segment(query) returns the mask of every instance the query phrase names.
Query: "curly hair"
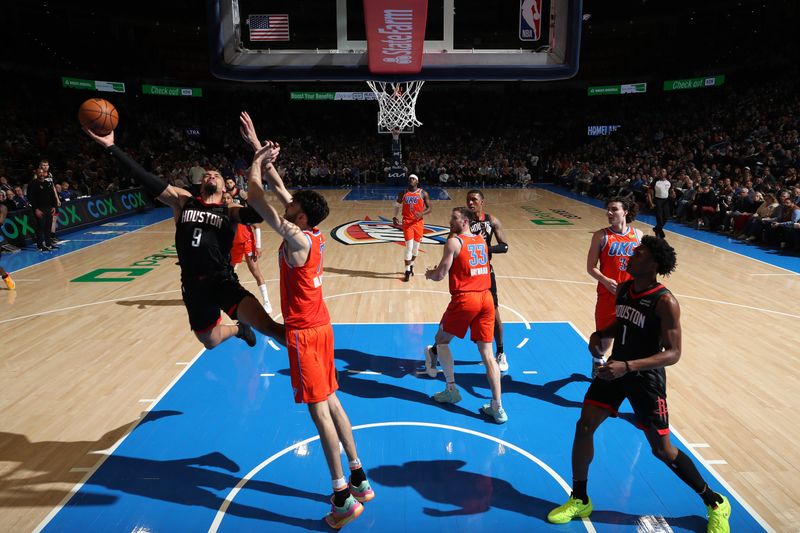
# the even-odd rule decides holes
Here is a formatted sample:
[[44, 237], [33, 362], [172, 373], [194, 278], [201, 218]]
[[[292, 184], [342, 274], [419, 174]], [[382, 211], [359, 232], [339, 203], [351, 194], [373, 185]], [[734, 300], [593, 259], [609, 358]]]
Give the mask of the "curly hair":
[[302, 210], [307, 216], [309, 227], [315, 227], [325, 219], [329, 214], [329, 207], [324, 197], [317, 192], [309, 189], [306, 189], [297, 191], [292, 195], [293, 201], [299, 204]]
[[657, 265], [657, 273], [663, 276], [667, 276], [676, 270], [677, 262], [677, 256], [675, 250], [670, 246], [666, 240], [653, 236], [647, 235], [642, 238], [640, 245], [647, 248]]
[[627, 211], [626, 219], [626, 223], [631, 223], [635, 220], [638, 213], [639, 208], [638, 204], [635, 200], [631, 199], [625, 199], [619, 196], [610, 198], [606, 202], [606, 208], [610, 204], [615, 202], [622, 204], [623, 210]]

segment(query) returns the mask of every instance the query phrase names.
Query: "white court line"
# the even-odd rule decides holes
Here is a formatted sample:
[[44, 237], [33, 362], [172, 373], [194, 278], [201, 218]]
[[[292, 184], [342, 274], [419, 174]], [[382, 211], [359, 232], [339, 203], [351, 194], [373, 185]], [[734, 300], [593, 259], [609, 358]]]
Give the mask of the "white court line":
[[279, 351], [280, 349], [277, 345], [271, 338], [267, 337], [267, 344], [269, 344], [274, 350]]
[[[707, 463], [699, 454], [696, 450], [687, 444], [687, 442], [675, 428], [670, 423], [670, 432], [687, 448], [697, 461], [705, 465], [707, 469], [712, 475], [742, 506], [767, 532], [776, 532], [741, 495], [731, 487], [714, 468], [712, 464]], [[571, 322], [567, 322], [579, 336], [588, 344], [588, 340], [576, 326]]]
[[176, 362], [175, 365], [180, 366], [191, 364], [188, 362]]
[[707, 443], [687, 443], [687, 446], [693, 448], [710, 448], [710, 445]]
[[[730, 302], [683, 294], [672, 292], [677, 297], [736, 307], [794, 318], [800, 318], [800, 315], [793, 314], [774, 310]], [[498, 274], [497, 278], [555, 282], [577, 284], [596, 285], [596, 282], [590, 282], [570, 280], [565, 280], [549, 278], [541, 278], [517, 276], [499, 276]], [[501, 303], [501, 307], [504, 307]]]
[[[116, 235], [107, 239], [100, 241], [95, 244], [91, 245], [75, 250], [54, 256], [45, 260], [16, 270], [10, 273], [18, 272], [30, 268], [41, 265], [50, 261], [64, 257], [87, 249], [113, 240], [122, 237], [141, 231], [141, 228], [136, 230], [130, 231], [123, 234]], [[174, 219], [171, 217], [157, 222], [141, 227], [150, 227]]]
[[274, 377], [275, 375], [275, 373], [261, 373], [260, 376], [263, 377]]
[[[92, 476], [123, 442], [139, 425], [146, 417], [142, 416], [130, 429], [127, 433], [120, 438], [116, 443], [106, 450], [92, 452], [103, 455], [101, 459], [86, 475], [86, 476], [69, 491], [58, 505], [54, 507], [42, 521], [33, 531], [33, 533], [40, 533], [56, 515], [82, 487], [88, 480]], [[181, 372], [175, 378], [150, 405], [145, 412], [150, 412], [155, 405], [165, 396], [184, 375], [206, 350], [203, 348]]]
[[532, 370], [527, 370], [522, 372], [524, 373], [522, 374], [533, 375], [538, 374], [538, 371]]
[[361, 370], [347, 369], [348, 374], [349, 373], [357, 374], [372, 375], [381, 375], [382, 373], [380, 372], [364, 370]]
[[521, 348], [526, 345], [529, 339], [528, 337], [525, 337], [517, 346], [518, 349], [522, 349]]
[[[557, 472], [546, 463], [529, 452], [511, 443], [490, 435], [476, 431], [459, 427], [435, 423], [423, 422], [381, 422], [376, 423], [353, 426], [352, 431], [382, 427], [403, 426], [410, 426], [434, 428], [455, 431], [479, 437], [499, 444], [520, 454], [540, 467], [555, 480], [568, 495], [571, 491], [571, 487]], [[319, 440], [319, 436], [317, 435], [295, 443], [272, 455], [245, 475], [227, 495], [217, 512], [208, 533], [216, 533], [230, 505], [247, 482], [270, 464], [284, 455], [302, 446], [306, 446], [310, 443]], [[587, 517], [582, 521], [588, 533], [596, 533], [595, 527]]]
[[155, 399], [141, 399], [137, 401], [139, 402], [137, 403], [152, 403], [156, 401]]
[[727, 462], [727, 461], [720, 459], [716, 459], [712, 460], [705, 460], [702, 462], [706, 465], [729, 464]]

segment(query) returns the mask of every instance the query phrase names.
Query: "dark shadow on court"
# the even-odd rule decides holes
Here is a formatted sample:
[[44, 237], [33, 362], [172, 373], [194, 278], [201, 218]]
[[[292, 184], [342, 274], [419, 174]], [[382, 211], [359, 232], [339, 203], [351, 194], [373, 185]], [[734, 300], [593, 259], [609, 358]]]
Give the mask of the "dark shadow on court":
[[325, 265], [325, 274], [339, 274], [353, 277], [357, 277], [379, 279], [400, 279], [402, 276], [402, 272], [376, 272], [361, 270], [354, 270], [332, 267]]
[[[239, 465], [218, 451], [196, 457], [170, 460], [156, 460], [116, 455], [109, 456], [75, 496], [71, 498], [67, 506], [112, 505], [120, 499], [116, 495], [93, 492], [92, 487], [99, 487], [147, 498], [218, 510], [225, 500], [210, 490], [233, 489], [242, 477], [232, 474], [240, 471]], [[60, 482], [79, 483], [85, 474], [81, 472], [70, 472], [62, 466], [51, 472], [42, 472], [44, 463], [54, 457], [74, 458], [74, 465], [91, 468], [102, 458], [96, 452], [107, 449], [113, 445], [129, 431], [136, 422], [131, 422], [108, 432], [96, 441], [56, 442], [52, 441], [32, 442], [24, 435], [0, 432], [0, 461], [17, 463], [14, 469], [4, 472], [0, 480], [0, 507], [40, 506], [53, 508], [70, 492], [56, 490], [40, 491], [38, 485]], [[327, 527], [321, 519], [304, 519], [287, 516], [260, 508], [233, 503], [228, 508], [227, 513], [246, 518], [281, 523], [316, 531], [326, 531]], [[327, 495], [304, 491], [271, 482], [250, 480], [243, 489], [283, 496], [303, 498], [324, 504], [330, 503]], [[180, 411], [153, 411], [147, 413], [137, 428], [165, 417], [181, 415]], [[27, 472], [39, 472], [36, 476], [24, 477]]]
[[[399, 466], [387, 465], [370, 468], [368, 474], [372, 482], [389, 487], [411, 487], [429, 502], [457, 508], [445, 510], [425, 506], [422, 511], [430, 517], [443, 517], [480, 514], [493, 508], [506, 510], [537, 519], [552, 528], [547, 522], [546, 515], [563, 501], [555, 502], [520, 492], [508, 481], [490, 476], [462, 470], [466, 463], [460, 460], [409, 461]], [[590, 517], [592, 522], [636, 526], [641, 516], [617, 511], [595, 510]], [[706, 531], [706, 521], [702, 516], [691, 515], [678, 517], [664, 517], [671, 526], [698, 532]]]
[[131, 307], [138, 306], [138, 309], [145, 309], [148, 307], [182, 306], [184, 305], [183, 299], [171, 299], [169, 300], [125, 300], [117, 301], [116, 304], [118, 305]]

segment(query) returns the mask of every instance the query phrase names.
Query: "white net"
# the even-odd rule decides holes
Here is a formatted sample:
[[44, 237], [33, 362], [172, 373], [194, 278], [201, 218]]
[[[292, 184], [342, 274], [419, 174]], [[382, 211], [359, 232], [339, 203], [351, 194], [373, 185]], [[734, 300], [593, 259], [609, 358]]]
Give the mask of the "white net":
[[410, 126], [418, 126], [422, 124], [417, 118], [415, 114], [416, 101], [424, 81], [423, 80], [396, 83], [368, 80], [368, 84], [376, 96], [380, 106], [378, 124], [390, 130], [397, 129], [401, 130]]

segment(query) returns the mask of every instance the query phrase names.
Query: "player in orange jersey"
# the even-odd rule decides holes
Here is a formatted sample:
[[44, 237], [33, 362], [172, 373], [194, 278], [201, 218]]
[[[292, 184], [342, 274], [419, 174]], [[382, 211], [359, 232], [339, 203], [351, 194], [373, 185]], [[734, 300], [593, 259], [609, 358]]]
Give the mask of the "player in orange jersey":
[[[11, 277], [9, 273], [7, 272], [0, 266], [0, 275], [9, 290], [15, 290], [16, 286], [14, 281]], [[0, 227], [4, 222], [7, 215], [7, 206], [0, 204]], [[0, 250], [0, 254], [2, 254], [2, 250]]]
[[[607, 217], [610, 226], [594, 232], [587, 256], [587, 273], [598, 281], [595, 314], [596, 331], [601, 331], [615, 322], [615, 305], [616, 291], [619, 284], [631, 278], [626, 269], [629, 259], [642, 239], [642, 231], [629, 226], [635, 219], [639, 208], [634, 200], [626, 200], [616, 197], [606, 201]], [[607, 353], [609, 346], [604, 344], [601, 353]], [[598, 357], [594, 363], [599, 364], [603, 361]]]
[[[272, 308], [267, 291], [266, 282], [264, 277], [257, 262], [261, 255], [261, 229], [248, 224], [238, 224], [231, 251], [231, 264], [235, 271], [237, 266], [244, 260], [250, 272], [256, 281], [263, 300], [263, 308], [268, 313], [272, 313]], [[223, 196], [223, 203], [239, 205], [240, 204], [234, 200], [233, 196], [227, 189]]]
[[398, 193], [394, 211], [393, 222], [396, 226], [400, 224], [398, 217], [402, 208], [402, 226], [405, 244], [405, 266], [404, 281], [408, 282], [413, 273], [413, 266], [418, 253], [420, 244], [424, 230], [424, 222], [423, 217], [431, 212], [430, 200], [427, 193], [418, 187], [419, 180], [416, 175], [410, 174], [408, 178], [408, 191]]
[[451, 236], [445, 245], [442, 259], [437, 267], [426, 272], [426, 278], [437, 282], [448, 276], [451, 300], [442, 318], [435, 339], [436, 344], [425, 349], [426, 369], [430, 375], [435, 376], [436, 358], [441, 364], [446, 380], [446, 389], [434, 395], [434, 400], [440, 403], [457, 403], [462, 399], [455, 385], [454, 360], [448, 343], [455, 337], [463, 338], [469, 328], [471, 340], [476, 343], [485, 367], [492, 395], [491, 403], [485, 405], [479, 410], [499, 423], [505, 423], [509, 418], [502, 406], [501, 395], [500, 370], [492, 352], [495, 310], [490, 290], [491, 282], [489, 259], [489, 248], [483, 237], [472, 233], [470, 227], [474, 220], [474, 213], [467, 207], [458, 207], [453, 209], [450, 221]]
[[[288, 350], [292, 385], [296, 403], [306, 403], [318, 432], [331, 476], [334, 494], [331, 499], [331, 510], [324, 519], [330, 527], [339, 529], [359, 516], [363, 510], [362, 502], [373, 499], [374, 494], [359, 460], [350, 421], [335, 392], [338, 388], [334, 358], [333, 330], [327, 308], [323, 300], [322, 288], [324, 236], [316, 226], [328, 216], [329, 208], [323, 196], [313, 190], [301, 190], [290, 195], [272, 163], [279, 153], [279, 146], [267, 141], [263, 146], [256, 135], [253, 123], [247, 112], [240, 115], [242, 136], [256, 150], [249, 175], [248, 202], [283, 239], [279, 251], [281, 306], [286, 326], [286, 345]], [[262, 164], [265, 169], [270, 187], [286, 209], [283, 216], [267, 203], [262, 181]], [[340, 441], [348, 458], [351, 472], [349, 484], [344, 476], [340, 456]]]

